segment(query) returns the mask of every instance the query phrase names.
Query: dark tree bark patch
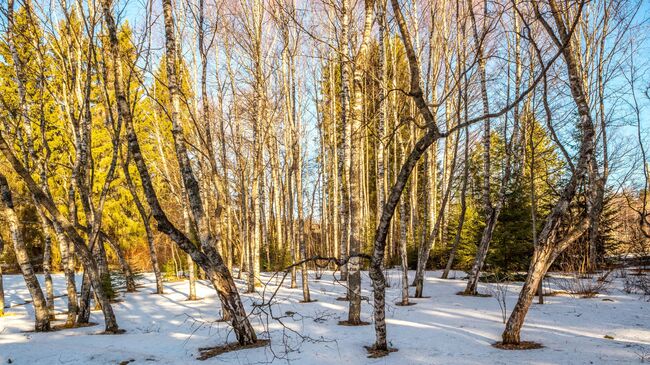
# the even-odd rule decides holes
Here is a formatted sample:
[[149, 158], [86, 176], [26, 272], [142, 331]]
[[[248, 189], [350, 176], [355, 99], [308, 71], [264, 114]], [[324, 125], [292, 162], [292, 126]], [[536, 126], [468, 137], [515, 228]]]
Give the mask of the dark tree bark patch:
[[397, 352], [399, 350], [397, 349], [388, 347], [384, 349], [379, 349], [374, 346], [364, 346], [366, 349], [368, 353], [368, 358], [379, 358], [384, 357], [388, 355], [393, 352]]
[[545, 348], [542, 344], [536, 342], [530, 341], [521, 341], [518, 343], [509, 343], [497, 342], [492, 345], [493, 347], [504, 350], [531, 350]]
[[417, 304], [418, 303], [410, 302], [406, 303], [400, 302], [396, 302], [395, 305], [398, 306], [412, 306]]
[[484, 297], [486, 298], [491, 297], [493, 296], [489, 294], [475, 293], [467, 293], [463, 291], [459, 292], [457, 292], [456, 295], [463, 296], [480, 297]]
[[339, 320], [338, 325], [343, 326], [352, 326], [350, 327], [359, 326], [363, 326], [370, 325], [370, 322], [361, 321], [354, 323], [344, 320], [345, 321], [340, 321]]

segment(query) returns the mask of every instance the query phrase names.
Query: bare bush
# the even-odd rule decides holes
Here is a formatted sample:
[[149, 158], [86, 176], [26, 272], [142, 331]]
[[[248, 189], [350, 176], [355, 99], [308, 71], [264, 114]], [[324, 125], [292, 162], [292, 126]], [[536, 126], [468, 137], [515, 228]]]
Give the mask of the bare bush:
[[582, 274], [575, 272], [569, 273], [562, 277], [556, 277], [552, 279], [552, 282], [562, 291], [574, 297], [587, 298], [592, 298], [606, 291], [610, 285], [610, 281], [606, 280], [609, 272], [600, 276], [596, 276], [589, 274]]
[[630, 275], [625, 278], [623, 290], [629, 294], [635, 293], [636, 294], [640, 294], [646, 301], [650, 301], [650, 278], [646, 275]]
[[650, 348], [647, 348], [643, 346], [639, 346], [634, 352], [637, 356], [640, 362], [643, 363], [650, 362]]
[[501, 312], [502, 320], [505, 325], [507, 318], [507, 301], [506, 303], [510, 282], [509, 277], [506, 275], [505, 279], [496, 281], [494, 283], [488, 284], [488, 290], [492, 296], [496, 299], [499, 305]]

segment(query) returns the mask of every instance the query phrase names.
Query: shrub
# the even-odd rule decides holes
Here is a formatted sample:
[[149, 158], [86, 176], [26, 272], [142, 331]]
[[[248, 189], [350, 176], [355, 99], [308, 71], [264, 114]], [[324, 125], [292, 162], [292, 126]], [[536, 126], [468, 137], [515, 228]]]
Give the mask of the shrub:
[[598, 277], [594, 277], [591, 275], [583, 275], [576, 273], [571, 273], [564, 277], [553, 278], [552, 282], [563, 291], [574, 297], [588, 298], [592, 298], [601, 293], [605, 292], [609, 287], [610, 282], [606, 280], [606, 276]]

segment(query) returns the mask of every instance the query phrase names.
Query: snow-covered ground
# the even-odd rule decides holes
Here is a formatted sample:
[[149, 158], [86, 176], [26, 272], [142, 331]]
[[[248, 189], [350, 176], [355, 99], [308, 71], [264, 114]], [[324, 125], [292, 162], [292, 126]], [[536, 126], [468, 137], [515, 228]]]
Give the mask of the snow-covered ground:
[[[151, 275], [146, 275], [139, 292], [123, 295], [124, 300], [113, 305], [120, 327], [127, 331], [121, 335], [99, 335], [103, 328], [102, 312], [93, 312], [92, 319], [98, 326], [47, 333], [33, 333], [33, 309], [30, 304], [22, 305], [29, 295], [20, 276], [9, 275], [4, 277], [9, 316], [0, 318], [0, 364], [117, 364], [132, 360], [132, 364], [239, 364], [276, 363], [349, 365], [354, 364], [630, 364], [650, 361], [650, 303], [622, 291], [622, 279], [611, 276], [613, 281], [607, 293], [588, 299], [559, 296], [547, 297], [544, 305], [533, 305], [526, 319], [522, 339], [540, 342], [546, 347], [538, 350], [512, 351], [495, 349], [491, 344], [499, 340], [503, 327], [501, 311], [496, 298], [468, 297], [454, 295], [466, 285], [463, 280], [440, 280], [440, 272], [428, 272], [425, 287], [427, 298], [411, 300], [417, 305], [405, 307], [392, 305], [399, 300], [399, 271], [391, 271], [392, 284], [387, 293], [388, 336], [392, 346], [400, 350], [381, 359], [369, 359], [363, 346], [372, 344], [374, 337], [373, 326], [353, 327], [339, 326], [338, 321], [347, 317], [347, 302], [335, 300], [344, 293], [344, 288], [333, 280], [331, 273], [325, 273], [320, 281], [311, 277], [310, 286], [314, 303], [301, 303], [302, 289], [281, 288], [271, 308], [273, 316], [282, 316], [284, 326], [264, 314], [250, 317], [261, 338], [271, 338], [271, 346], [226, 353], [202, 362], [196, 360], [199, 348], [213, 346], [235, 341], [234, 335], [224, 323], [216, 322], [220, 315], [220, 306], [214, 291], [204, 282], [198, 282], [197, 291], [202, 300], [187, 302], [187, 281], [165, 283], [166, 295], [151, 295], [155, 287]], [[241, 294], [248, 311], [262, 301], [262, 289], [256, 294]], [[520, 286], [512, 283], [507, 297], [508, 313], [514, 305]], [[54, 275], [55, 295], [65, 294], [63, 276]], [[364, 296], [371, 298], [370, 279], [363, 273]], [[363, 319], [371, 321], [371, 303], [363, 302]], [[66, 310], [65, 296], [56, 300], [57, 313]], [[270, 284], [266, 289], [266, 299], [276, 287]], [[479, 291], [485, 292], [491, 289], [482, 283]], [[241, 290], [245, 288], [244, 281], [238, 281]], [[265, 282], [271, 276], [264, 274]]]

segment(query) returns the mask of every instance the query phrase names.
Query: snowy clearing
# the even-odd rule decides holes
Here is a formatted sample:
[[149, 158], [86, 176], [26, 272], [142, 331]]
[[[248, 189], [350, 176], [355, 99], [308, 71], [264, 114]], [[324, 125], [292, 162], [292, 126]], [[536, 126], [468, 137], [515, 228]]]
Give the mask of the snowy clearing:
[[[8, 274], [4, 278], [9, 316], [0, 318], [0, 364], [118, 364], [128, 362], [135, 364], [253, 364], [258, 363], [337, 364], [487, 364], [524, 364], [626, 364], [650, 361], [650, 304], [637, 295], [622, 292], [622, 279], [613, 276], [608, 292], [589, 299], [577, 298], [566, 295], [547, 297], [544, 305], [534, 304], [526, 320], [521, 339], [540, 342], [546, 347], [538, 350], [510, 351], [495, 349], [490, 345], [499, 340], [504, 326], [499, 305], [494, 297], [469, 297], [454, 295], [465, 287], [465, 280], [439, 280], [440, 272], [428, 272], [424, 292], [429, 298], [413, 299], [414, 306], [402, 307], [393, 305], [399, 298], [398, 270], [390, 273], [392, 287], [387, 290], [387, 317], [389, 342], [400, 351], [379, 359], [368, 359], [364, 347], [374, 342], [374, 326], [353, 327], [339, 326], [338, 321], [347, 317], [347, 302], [336, 301], [346, 290], [333, 279], [332, 273], [325, 273], [319, 281], [310, 272], [311, 292], [316, 302], [303, 304], [301, 289], [280, 288], [271, 308], [274, 316], [281, 316], [286, 327], [262, 313], [251, 317], [259, 337], [271, 339], [271, 347], [244, 350], [223, 354], [205, 361], [197, 361], [198, 349], [235, 341], [234, 335], [223, 322], [215, 322], [220, 316], [219, 303], [214, 290], [201, 280], [197, 286], [198, 301], [187, 302], [187, 281], [165, 283], [166, 295], [151, 295], [155, 288], [152, 275], [145, 275], [138, 292], [124, 295], [114, 307], [120, 327], [127, 331], [121, 335], [98, 335], [104, 328], [100, 311], [93, 311], [92, 321], [100, 324], [93, 327], [64, 330], [52, 333], [33, 333], [33, 308], [30, 304], [22, 305], [29, 296], [21, 276]], [[255, 294], [240, 294], [248, 311], [262, 301], [262, 288]], [[516, 300], [521, 284], [510, 284], [507, 298], [508, 314]], [[54, 275], [55, 295], [65, 294], [63, 275]], [[371, 322], [371, 302], [363, 301], [363, 319]], [[364, 297], [372, 298], [367, 272], [363, 272]], [[57, 314], [66, 309], [65, 296], [56, 300]], [[267, 300], [276, 287], [273, 282], [265, 288]], [[481, 284], [480, 292], [495, 290], [492, 284]], [[245, 281], [237, 280], [242, 293], [245, 289]], [[265, 283], [271, 274], [263, 274]]]

